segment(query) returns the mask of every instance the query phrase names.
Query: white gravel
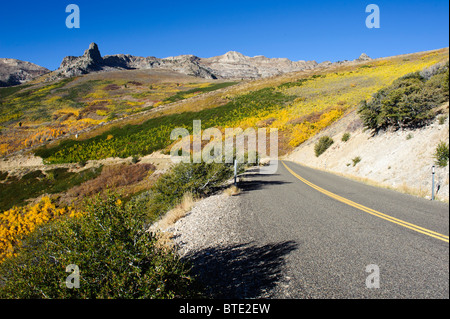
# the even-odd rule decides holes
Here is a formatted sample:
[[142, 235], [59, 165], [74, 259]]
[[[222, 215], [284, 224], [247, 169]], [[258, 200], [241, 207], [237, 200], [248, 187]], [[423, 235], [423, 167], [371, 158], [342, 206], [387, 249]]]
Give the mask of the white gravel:
[[272, 243], [262, 238], [256, 238], [251, 226], [253, 213], [246, 210], [244, 203], [245, 190], [235, 197], [224, 194], [214, 195], [195, 203], [193, 208], [187, 215], [165, 230], [173, 235], [172, 240], [180, 256], [190, 262], [193, 267], [193, 273], [198, 276], [199, 280], [205, 287], [205, 296], [222, 299], [285, 298], [289, 279], [284, 272], [285, 256], [279, 252], [284, 246], [278, 243]]
[[181, 257], [209, 248], [240, 243], [244, 240], [240, 237], [239, 227], [240, 223], [240, 210], [238, 206], [238, 196], [230, 196], [223, 194], [211, 196], [196, 203], [191, 211], [187, 215], [176, 222], [173, 226], [169, 227], [166, 231], [173, 233], [173, 239]]

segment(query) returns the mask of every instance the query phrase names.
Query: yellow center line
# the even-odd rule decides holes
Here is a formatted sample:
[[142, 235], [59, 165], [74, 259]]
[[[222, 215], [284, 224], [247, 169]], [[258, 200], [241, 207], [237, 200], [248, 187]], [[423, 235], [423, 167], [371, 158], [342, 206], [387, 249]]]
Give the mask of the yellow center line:
[[294, 176], [300, 180], [307, 185], [328, 196], [341, 202], [375, 216], [415, 231], [429, 236], [443, 241], [449, 243], [449, 236], [444, 235], [416, 225], [407, 222], [393, 217], [385, 214], [357, 203], [333, 193], [322, 188], [310, 182], [297, 174], [291, 169], [282, 161], [285, 168]]

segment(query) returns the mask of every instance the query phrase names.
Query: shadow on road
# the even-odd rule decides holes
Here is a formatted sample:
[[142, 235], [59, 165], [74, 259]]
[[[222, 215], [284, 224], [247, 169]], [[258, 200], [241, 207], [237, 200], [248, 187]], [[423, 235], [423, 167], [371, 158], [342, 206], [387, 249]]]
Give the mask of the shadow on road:
[[186, 256], [192, 264], [194, 273], [198, 275], [200, 280], [206, 287], [206, 294], [211, 298], [218, 298], [227, 299], [236, 298], [240, 299], [245, 298], [255, 298], [263, 296], [276, 286], [277, 282], [281, 279], [285, 256], [298, 248], [298, 244], [292, 241], [283, 242], [258, 246], [252, 243], [238, 244], [226, 246], [211, 247]]
[[238, 186], [243, 192], [261, 189], [267, 186], [272, 185], [280, 185], [285, 184], [288, 182], [275, 181], [255, 180], [251, 180], [249, 181], [246, 180], [238, 182]]
[[260, 174], [258, 170], [253, 169], [246, 172], [246, 173], [239, 176], [239, 181], [237, 186], [244, 192], [249, 191], [262, 189], [267, 186], [274, 185], [280, 185], [285, 184], [290, 182], [281, 181], [276, 179], [280, 174], [272, 174], [268, 175], [264, 174]]

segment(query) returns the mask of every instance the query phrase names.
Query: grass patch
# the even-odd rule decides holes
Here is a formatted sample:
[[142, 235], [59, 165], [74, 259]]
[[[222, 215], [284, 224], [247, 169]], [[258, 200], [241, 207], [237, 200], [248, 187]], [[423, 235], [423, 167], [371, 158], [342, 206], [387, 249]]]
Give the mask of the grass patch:
[[228, 196], [235, 196], [239, 194], [240, 194], [241, 190], [236, 186], [235, 185], [231, 185], [231, 186], [224, 190], [224, 194]]
[[441, 125], [445, 124], [445, 122], [448, 116], [444, 115], [442, 115], [438, 117], [438, 121], [439, 125]]
[[56, 168], [45, 173], [39, 170], [28, 173], [21, 178], [13, 177], [8, 177], [6, 181], [0, 183], [0, 192], [2, 195], [0, 198], [0, 211], [8, 210], [14, 206], [22, 206], [26, 204], [26, 200], [29, 199], [36, 198], [44, 194], [51, 194], [63, 192], [90, 179], [94, 178], [100, 174], [102, 168], [92, 168], [84, 170], [78, 173], [72, 172], [68, 172], [68, 168]]
[[172, 209], [164, 215], [158, 223], [158, 227], [163, 230], [164, 230], [173, 225], [180, 219], [184, 217], [186, 213], [190, 211], [194, 205], [194, 199], [192, 193], [188, 192], [183, 195], [180, 203], [176, 207]]
[[7, 87], [1, 87], [0, 90], [0, 102], [1, 104], [1, 100], [20, 91], [21, 90], [31, 86], [32, 85], [26, 84], [24, 85], [15, 86]]
[[164, 102], [168, 102], [170, 103], [185, 99], [186, 98], [190, 96], [204, 93], [213, 91], [231, 86], [236, 84], [239, 82], [226, 82], [222, 83], [212, 84], [206, 87], [203, 87], [191, 89], [186, 91], [182, 91], [178, 92], [170, 97], [165, 99]]

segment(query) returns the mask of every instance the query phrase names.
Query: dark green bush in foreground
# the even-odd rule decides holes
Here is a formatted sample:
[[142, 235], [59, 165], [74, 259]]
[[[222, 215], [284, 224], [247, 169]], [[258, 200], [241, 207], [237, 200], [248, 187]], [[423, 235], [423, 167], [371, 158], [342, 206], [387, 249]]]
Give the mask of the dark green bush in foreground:
[[[146, 211], [148, 220], [155, 221], [163, 214], [177, 205], [181, 200], [184, 194], [189, 193], [198, 198], [209, 195], [221, 186], [227, 180], [233, 176], [233, 165], [224, 163], [203, 163], [181, 163], [177, 165], [171, 170], [160, 177], [153, 187], [150, 190], [140, 194], [130, 200], [129, 204], [135, 205]], [[244, 165], [239, 165], [240, 171]]]
[[[200, 287], [191, 276], [189, 266], [180, 260], [174, 251], [159, 246], [154, 234], [147, 232], [149, 225], [180, 202], [184, 194], [188, 192], [197, 197], [207, 196], [222, 186], [224, 182], [233, 176], [233, 165], [222, 163], [203, 163], [196, 164], [178, 164], [160, 178], [151, 189], [132, 198], [127, 203], [123, 202], [113, 194], [105, 198], [97, 197], [86, 204], [86, 213], [80, 218], [61, 218], [38, 229], [22, 242], [22, 247], [18, 249], [18, 256], [5, 260], [0, 266], [0, 298], [176, 298], [191, 298], [200, 296]], [[70, 273], [65, 272], [68, 265], [78, 265], [80, 272], [80, 287], [68, 289], [65, 282]], [[244, 167], [241, 163], [239, 171]]]
[[[196, 290], [193, 286], [193, 280], [190, 276], [188, 267], [171, 251], [157, 247], [154, 235], [146, 231], [144, 214], [132, 205], [127, 208], [114, 196], [110, 196], [106, 199], [97, 199], [87, 206], [88, 210], [83, 217], [60, 220], [46, 225], [33, 233], [23, 244], [17, 257], [11, 258], [0, 265], [0, 298], [157, 298], [192, 297], [196, 295]], [[71, 264], [78, 265], [80, 272], [80, 287], [68, 289], [65, 282], [70, 273], [66, 273], [66, 267]]]

